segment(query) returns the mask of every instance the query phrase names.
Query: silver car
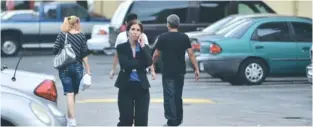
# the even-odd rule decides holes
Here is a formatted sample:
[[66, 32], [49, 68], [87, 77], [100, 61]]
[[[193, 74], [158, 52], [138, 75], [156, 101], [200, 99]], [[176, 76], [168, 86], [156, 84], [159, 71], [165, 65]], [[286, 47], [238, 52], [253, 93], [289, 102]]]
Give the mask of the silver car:
[[55, 116], [52, 110], [48, 107], [41, 101], [39, 99], [24, 93], [23, 92], [16, 89], [5, 86], [1, 84], [1, 103], [2, 101], [1, 108], [1, 126], [65, 126], [65, 124], [59, 121]]
[[[45, 106], [43, 107], [47, 107], [55, 119], [62, 125], [66, 125], [67, 120], [65, 114], [60, 111], [57, 107], [57, 91], [55, 83], [55, 79], [54, 76], [49, 75], [30, 72], [19, 70], [15, 72], [15, 70], [6, 68], [7, 67], [3, 67], [2, 66], [0, 75], [1, 77], [1, 86], [4, 87], [8, 87], [22, 92], [26, 94], [31, 98], [34, 100], [38, 100]], [[7, 103], [2, 98], [2, 104]], [[27, 100], [23, 99], [21, 99], [25, 101]]]

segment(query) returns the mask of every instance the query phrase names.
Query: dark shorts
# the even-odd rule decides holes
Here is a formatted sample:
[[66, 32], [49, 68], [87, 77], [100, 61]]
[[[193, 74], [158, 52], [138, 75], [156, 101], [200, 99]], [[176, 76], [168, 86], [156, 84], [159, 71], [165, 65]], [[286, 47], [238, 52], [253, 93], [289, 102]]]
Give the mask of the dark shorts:
[[63, 86], [64, 94], [65, 96], [67, 93], [71, 93], [78, 94], [79, 90], [79, 88], [80, 82], [83, 76], [83, 69], [84, 71], [82, 64], [79, 63], [69, 64], [68, 66], [61, 69], [59, 69], [59, 76]]

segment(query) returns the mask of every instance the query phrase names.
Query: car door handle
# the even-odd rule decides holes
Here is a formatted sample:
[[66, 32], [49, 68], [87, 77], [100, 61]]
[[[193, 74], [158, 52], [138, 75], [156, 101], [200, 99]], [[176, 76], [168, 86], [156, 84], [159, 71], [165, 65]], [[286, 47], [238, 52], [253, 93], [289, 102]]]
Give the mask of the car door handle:
[[262, 46], [255, 46], [255, 49], [261, 49], [265, 47]]
[[302, 47], [302, 50], [310, 50], [310, 47]]

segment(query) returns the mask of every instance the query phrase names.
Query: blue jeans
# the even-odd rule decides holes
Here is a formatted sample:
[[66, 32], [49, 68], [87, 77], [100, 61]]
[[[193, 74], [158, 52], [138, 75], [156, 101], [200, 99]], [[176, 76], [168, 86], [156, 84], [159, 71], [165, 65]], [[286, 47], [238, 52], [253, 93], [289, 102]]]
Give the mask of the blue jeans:
[[79, 88], [80, 82], [83, 76], [83, 69], [84, 71], [82, 64], [78, 63], [72, 63], [74, 64], [69, 64], [69, 65], [61, 69], [59, 69], [59, 76], [61, 80], [63, 87], [64, 95], [68, 94], [66, 93], [71, 93], [78, 94], [79, 90]]
[[164, 104], [165, 116], [168, 121], [167, 120], [167, 125], [172, 126], [177, 126], [181, 124], [183, 120], [183, 104], [182, 95], [184, 83], [184, 74], [180, 74], [182, 75], [164, 76], [162, 76], [163, 91], [164, 99]]

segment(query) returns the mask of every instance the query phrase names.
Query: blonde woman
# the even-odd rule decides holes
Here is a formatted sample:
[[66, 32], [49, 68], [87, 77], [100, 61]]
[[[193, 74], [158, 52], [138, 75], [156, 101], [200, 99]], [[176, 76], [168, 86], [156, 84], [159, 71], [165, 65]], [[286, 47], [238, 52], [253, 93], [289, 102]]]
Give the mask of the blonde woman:
[[70, 17], [65, 17], [64, 22], [61, 27], [61, 31], [57, 37], [57, 38], [54, 44], [54, 54], [57, 54], [63, 47], [66, 35], [67, 35], [67, 39], [68, 43], [70, 43], [76, 55], [76, 62], [71, 64], [67, 65], [59, 70], [59, 77], [62, 83], [63, 87], [64, 95], [68, 96], [67, 97], [68, 113], [68, 126], [76, 126], [75, 113], [74, 107], [75, 101], [75, 96], [78, 94], [79, 90], [79, 85], [84, 73], [84, 66], [86, 70], [87, 74], [91, 75], [90, 68], [88, 62], [88, 50], [86, 42], [86, 38], [84, 34], [80, 31], [80, 21], [78, 17], [74, 16], [68, 16]]

